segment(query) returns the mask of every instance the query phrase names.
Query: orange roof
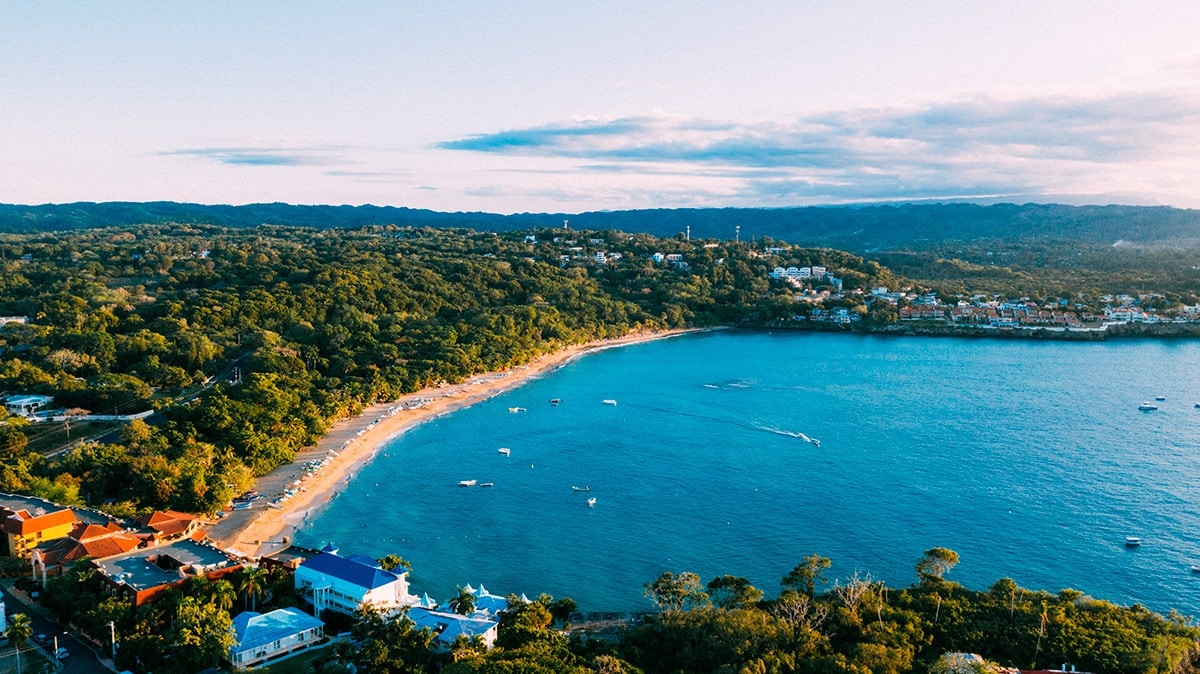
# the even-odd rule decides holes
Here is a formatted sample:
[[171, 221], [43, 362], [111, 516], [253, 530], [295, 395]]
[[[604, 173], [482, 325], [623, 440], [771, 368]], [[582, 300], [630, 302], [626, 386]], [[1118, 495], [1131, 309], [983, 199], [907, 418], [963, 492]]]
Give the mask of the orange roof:
[[175, 536], [183, 534], [197, 520], [196, 516], [186, 513], [170, 510], [157, 511], [148, 516], [139, 518], [138, 522], [155, 530], [166, 536]]
[[26, 510], [22, 510], [6, 517], [3, 524], [4, 532], [25, 536], [54, 527], [72, 523], [77, 521], [75, 514], [69, 508], [38, 516], [34, 516]]
[[99, 529], [106, 532], [102, 535], [94, 535], [84, 539], [77, 538], [74, 531], [70, 537], [56, 541], [44, 550], [43, 558], [47, 565], [62, 565], [85, 557], [102, 558], [130, 551], [139, 546], [141, 539], [125, 532], [119, 526], [109, 523], [111, 528], [92, 525], [76, 528], [76, 532]]

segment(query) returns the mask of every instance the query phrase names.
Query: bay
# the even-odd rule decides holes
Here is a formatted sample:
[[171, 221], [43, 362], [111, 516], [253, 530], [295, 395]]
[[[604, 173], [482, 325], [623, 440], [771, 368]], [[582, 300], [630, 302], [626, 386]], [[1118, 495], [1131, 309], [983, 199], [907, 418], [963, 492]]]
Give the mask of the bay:
[[[318, 546], [333, 540], [346, 551], [379, 557], [394, 552], [413, 562], [413, 589], [446, 599], [461, 585], [484, 583], [491, 592], [573, 596], [585, 611], [649, 610], [641, 585], [665, 571], [742, 575], [773, 597], [784, 574], [811, 552], [832, 558], [829, 581], [858, 572], [900, 587], [915, 582], [914, 564], [924, 550], [937, 546], [955, 549], [963, 560], [948, 577], [978, 590], [1007, 575], [1028, 589], [1076, 588], [1103, 600], [1195, 614], [1200, 607], [1200, 576], [1189, 569], [1200, 560], [1200, 365], [1200, 343], [1184, 341], [1047, 342], [727, 331], [674, 338], [594, 353], [494, 399], [428, 422], [394, 440], [294, 536], [298, 544]], [[1153, 413], [1135, 409], [1156, 396], [1167, 397]], [[458, 487], [460, 479], [494, 483], [493, 487]], [[1127, 549], [1125, 536], [1140, 536], [1144, 545]]]

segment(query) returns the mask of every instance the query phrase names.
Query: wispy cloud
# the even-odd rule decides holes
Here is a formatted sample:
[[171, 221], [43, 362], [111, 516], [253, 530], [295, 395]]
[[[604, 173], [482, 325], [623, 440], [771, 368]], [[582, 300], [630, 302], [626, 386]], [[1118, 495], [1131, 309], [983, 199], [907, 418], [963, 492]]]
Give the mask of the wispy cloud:
[[238, 166], [267, 166], [282, 167], [327, 166], [348, 163], [342, 155], [344, 148], [301, 148], [240, 147], [242, 148], [219, 147], [217, 148], [194, 148], [165, 151], [158, 154], [165, 156], [184, 156], [215, 161], [225, 165]]
[[1200, 152], [1191, 141], [1200, 134], [1200, 99], [1191, 91], [1130, 93], [1091, 98], [1051, 98], [1008, 100], [982, 97], [934, 103], [919, 107], [853, 109], [806, 116], [789, 121], [738, 122], [658, 116], [568, 122], [466, 137], [438, 144], [441, 149], [524, 158], [574, 160], [576, 173], [678, 175], [732, 181], [729, 188], [749, 201], [850, 200], [892, 198], [943, 198], [1069, 192], [1095, 188], [1114, 189], [1137, 172], [1194, 171], [1200, 164]]

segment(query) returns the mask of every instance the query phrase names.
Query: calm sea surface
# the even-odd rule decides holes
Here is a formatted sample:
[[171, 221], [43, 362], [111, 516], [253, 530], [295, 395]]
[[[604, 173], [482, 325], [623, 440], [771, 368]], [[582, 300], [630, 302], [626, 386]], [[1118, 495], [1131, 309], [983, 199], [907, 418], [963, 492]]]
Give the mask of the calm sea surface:
[[[860, 571], [899, 587], [915, 582], [914, 563], [925, 549], [951, 547], [962, 559], [949, 577], [978, 590], [1007, 575], [1026, 588], [1055, 592], [1068, 586], [1112, 602], [1200, 613], [1200, 536], [1200, 341], [1134, 341], [1097, 344], [724, 331], [607, 350], [584, 358], [485, 403], [439, 418], [395, 439], [295, 536], [300, 545], [336, 541], [345, 551], [381, 556], [394, 551], [414, 563], [413, 588], [441, 599], [452, 595], [457, 585], [484, 583], [494, 593], [570, 595], [587, 611], [649, 609], [641, 585], [665, 571], [695, 571], [706, 581], [721, 573], [745, 576], [773, 597], [780, 579], [808, 553], [831, 557], [830, 581]], [[1139, 412], [1138, 403], [1162, 395], [1157, 412]], [[468, 479], [495, 483], [491, 488], [456, 486]], [[1126, 535], [1144, 539], [1141, 548], [1125, 548]]]

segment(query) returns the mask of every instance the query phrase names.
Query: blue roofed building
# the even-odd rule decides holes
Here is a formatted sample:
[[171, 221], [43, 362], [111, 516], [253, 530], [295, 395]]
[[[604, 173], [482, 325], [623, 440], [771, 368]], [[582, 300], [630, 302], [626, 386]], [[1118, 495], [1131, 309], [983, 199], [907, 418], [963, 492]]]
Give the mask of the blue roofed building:
[[386, 613], [417, 604], [420, 598], [410, 594], [406, 571], [395, 572], [382, 569], [374, 559], [365, 555], [344, 556], [331, 544], [323, 548], [321, 553], [307, 559], [297, 567], [294, 576], [295, 589], [311, 603], [316, 615], [327, 609], [352, 616], [360, 607], [370, 605]]
[[432, 610], [420, 607], [413, 607], [408, 612], [408, 616], [417, 627], [431, 630], [435, 637], [431, 648], [441, 651], [449, 650], [460, 635], [470, 639], [479, 636], [487, 649], [492, 648], [497, 637], [499, 621], [481, 612], [466, 616], [455, 613]]
[[324, 623], [298, 609], [289, 607], [262, 614], [250, 611], [241, 613], [232, 620], [236, 643], [230, 649], [229, 662], [236, 669], [246, 669], [299, 651], [320, 643], [324, 637]]

